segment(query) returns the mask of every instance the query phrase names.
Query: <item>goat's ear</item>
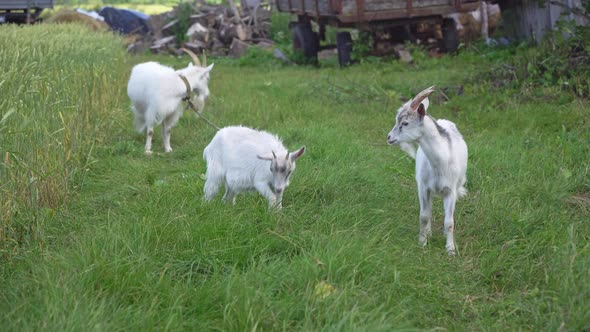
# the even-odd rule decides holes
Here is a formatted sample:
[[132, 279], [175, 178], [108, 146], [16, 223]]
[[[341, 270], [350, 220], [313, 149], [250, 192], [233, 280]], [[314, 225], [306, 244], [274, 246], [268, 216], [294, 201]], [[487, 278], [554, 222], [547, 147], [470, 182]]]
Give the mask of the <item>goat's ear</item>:
[[271, 154], [267, 153], [263, 155], [257, 155], [258, 158], [262, 160], [269, 160], [271, 161], [276, 159], [277, 158], [275, 153], [273, 152], [275, 151], [271, 151]]
[[263, 160], [267, 160], [272, 161], [274, 158], [272, 154], [266, 153], [268, 154], [261, 155], [257, 155], [257, 158]]
[[425, 117], [426, 113], [426, 106], [425, 108], [424, 103], [420, 103], [418, 107], [417, 112], [419, 116], [420, 120], [421, 120]]
[[300, 149], [294, 152], [290, 153], [290, 155], [291, 161], [295, 161], [297, 159], [302, 155], [305, 153], [305, 146], [302, 146]]
[[421, 104], [424, 105], [424, 109], [427, 111], [429, 107], [429, 99], [428, 97], [424, 99]]
[[204, 69], [204, 70], [201, 75], [201, 79], [207, 76], [212, 69], [214, 64], [212, 64], [210, 65]]

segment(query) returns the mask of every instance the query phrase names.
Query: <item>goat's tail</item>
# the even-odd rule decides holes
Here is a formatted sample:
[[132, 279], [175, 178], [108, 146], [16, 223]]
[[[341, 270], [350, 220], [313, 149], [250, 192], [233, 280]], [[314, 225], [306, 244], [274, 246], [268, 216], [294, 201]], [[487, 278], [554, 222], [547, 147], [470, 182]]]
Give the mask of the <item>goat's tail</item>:
[[461, 198], [467, 195], [468, 191], [465, 187], [465, 184], [466, 182], [464, 178], [463, 182], [460, 187], [459, 187], [457, 192], [458, 198]]
[[216, 147], [211, 147], [211, 144], [204, 149], [203, 155], [203, 159], [205, 159], [207, 165], [206, 176], [206, 182], [204, 186], [204, 199], [207, 201], [211, 200], [217, 193], [220, 187], [224, 180], [225, 173], [219, 152]]

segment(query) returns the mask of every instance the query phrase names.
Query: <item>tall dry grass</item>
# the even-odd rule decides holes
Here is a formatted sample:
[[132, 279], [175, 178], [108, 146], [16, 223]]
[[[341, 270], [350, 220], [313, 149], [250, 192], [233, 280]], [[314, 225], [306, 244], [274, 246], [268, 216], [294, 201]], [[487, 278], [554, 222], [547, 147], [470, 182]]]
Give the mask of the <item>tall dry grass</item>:
[[6, 254], [25, 242], [35, 241], [43, 245], [42, 224], [54, 219], [66, 202], [71, 199], [76, 187], [82, 183], [89, 166], [93, 161], [93, 150], [96, 144], [109, 135], [109, 129], [117, 118], [110, 115], [125, 107], [121, 104], [124, 84], [128, 74], [124, 48], [113, 40], [112, 34], [92, 32], [82, 25], [62, 25], [48, 29], [44, 25], [28, 26], [17, 26], [9, 25], [0, 27], [0, 235], [0, 250]]

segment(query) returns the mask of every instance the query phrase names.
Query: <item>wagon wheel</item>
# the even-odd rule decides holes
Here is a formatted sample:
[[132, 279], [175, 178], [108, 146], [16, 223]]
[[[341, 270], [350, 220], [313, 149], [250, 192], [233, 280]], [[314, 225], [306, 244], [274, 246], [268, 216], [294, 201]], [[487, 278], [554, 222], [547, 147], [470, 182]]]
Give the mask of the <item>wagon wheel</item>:
[[457, 51], [459, 44], [458, 34], [455, 21], [452, 19], [444, 19], [442, 25], [442, 31], [443, 35], [442, 46], [443, 50], [450, 53]]
[[319, 47], [319, 41], [318, 36], [311, 28], [311, 24], [299, 23], [294, 26], [293, 31], [293, 50], [302, 50], [305, 57], [306, 58], [315, 62], [317, 61], [317, 55]]
[[351, 61], [352, 41], [350, 32], [337, 32], [337, 41], [338, 61], [340, 66], [343, 67], [350, 65]]

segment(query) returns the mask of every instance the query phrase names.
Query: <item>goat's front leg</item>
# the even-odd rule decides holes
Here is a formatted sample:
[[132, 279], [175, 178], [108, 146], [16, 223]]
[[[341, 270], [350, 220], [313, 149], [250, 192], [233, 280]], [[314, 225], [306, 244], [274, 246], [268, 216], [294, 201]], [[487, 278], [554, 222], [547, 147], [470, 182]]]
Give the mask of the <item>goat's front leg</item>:
[[168, 121], [163, 121], [162, 126], [162, 131], [164, 146], [165, 153], [172, 152], [172, 149], [170, 145], [171, 127], [173, 127], [166, 122]]
[[262, 195], [269, 200], [269, 207], [272, 207], [271, 208], [275, 206], [280, 209], [281, 208], [280, 203], [277, 207], [277, 197], [268, 184], [269, 183], [263, 182], [256, 182], [255, 185], [256, 190]]
[[444, 228], [446, 239], [446, 249], [450, 257], [451, 256], [455, 256], [454, 227], [454, 213], [456, 201], [456, 197], [457, 197], [455, 192], [449, 192], [444, 195], [443, 200], [445, 213]]
[[419, 193], [420, 211], [420, 229], [418, 243], [424, 247], [427, 243], [428, 238], [432, 233], [431, 229], [432, 209], [432, 196], [430, 190], [421, 186], [418, 189]]
[[146, 130], [146, 137], [145, 152], [146, 154], [150, 154], [153, 152], [151, 151], [152, 145], [153, 131], [153, 127], [149, 127], [149, 125]]

